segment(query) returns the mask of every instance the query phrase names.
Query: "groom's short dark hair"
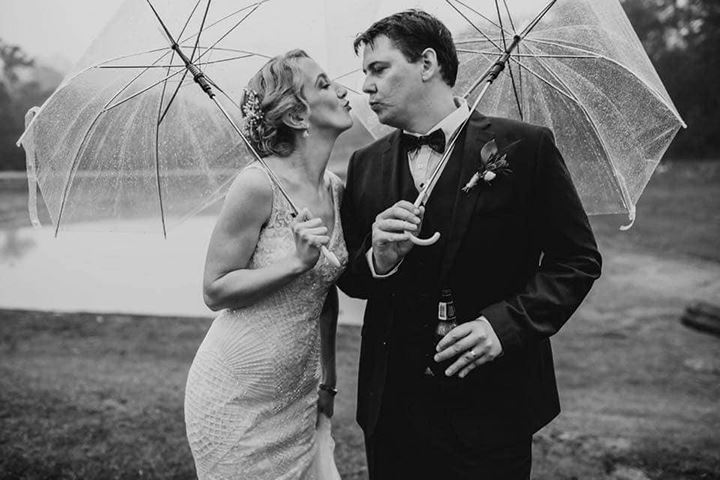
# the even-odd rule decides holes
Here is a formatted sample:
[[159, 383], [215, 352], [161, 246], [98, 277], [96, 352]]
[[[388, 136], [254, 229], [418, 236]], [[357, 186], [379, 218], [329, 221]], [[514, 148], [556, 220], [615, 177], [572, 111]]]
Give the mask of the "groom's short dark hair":
[[443, 80], [452, 88], [455, 84], [458, 68], [458, 57], [451, 33], [443, 23], [435, 17], [422, 10], [412, 9], [394, 14], [377, 21], [364, 32], [358, 35], [353, 44], [356, 54], [359, 50], [362, 43], [373, 46], [374, 41], [378, 36], [385, 35], [392, 41], [395, 47], [401, 51], [408, 62], [414, 63], [420, 59], [424, 50], [430, 48], [435, 49]]

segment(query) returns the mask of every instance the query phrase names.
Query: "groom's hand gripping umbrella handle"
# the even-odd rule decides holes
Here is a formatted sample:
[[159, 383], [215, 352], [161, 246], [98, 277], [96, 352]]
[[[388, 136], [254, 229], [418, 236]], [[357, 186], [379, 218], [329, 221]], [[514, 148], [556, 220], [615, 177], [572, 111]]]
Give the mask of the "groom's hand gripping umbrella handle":
[[[414, 244], [420, 246], [429, 246], [435, 244], [440, 238], [440, 233], [436, 231], [432, 236], [426, 239], [422, 239], [410, 232], [406, 231], [407, 238]], [[424, 202], [427, 196], [430, 184], [428, 181], [428, 185], [425, 186], [414, 203], [414, 206], [419, 208]]]

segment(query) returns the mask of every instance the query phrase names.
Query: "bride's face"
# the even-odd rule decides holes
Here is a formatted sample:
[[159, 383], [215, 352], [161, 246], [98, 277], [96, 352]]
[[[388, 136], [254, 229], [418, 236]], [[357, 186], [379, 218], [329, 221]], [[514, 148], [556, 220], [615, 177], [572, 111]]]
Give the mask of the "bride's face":
[[350, 115], [351, 108], [347, 99], [347, 90], [339, 84], [331, 82], [327, 75], [314, 60], [307, 58], [301, 58], [299, 64], [304, 76], [303, 92], [309, 107], [309, 115], [308, 119], [310, 131], [325, 130], [335, 130], [341, 132], [348, 129], [352, 126], [352, 119]]

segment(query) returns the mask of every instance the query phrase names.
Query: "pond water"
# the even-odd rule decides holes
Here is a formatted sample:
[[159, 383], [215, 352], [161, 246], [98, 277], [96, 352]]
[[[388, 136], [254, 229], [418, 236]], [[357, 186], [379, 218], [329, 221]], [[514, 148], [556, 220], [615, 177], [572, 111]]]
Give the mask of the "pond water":
[[[60, 311], [107, 312], [191, 316], [211, 316], [215, 315], [203, 303], [201, 288], [204, 259], [211, 231], [214, 224], [214, 217], [200, 216], [189, 220], [169, 232], [167, 240], [158, 234], [102, 232], [102, 225], [92, 225], [96, 231], [61, 231], [57, 239], [51, 227], [0, 230], [0, 308], [9, 308]], [[341, 295], [341, 324], [360, 324], [364, 303]]]

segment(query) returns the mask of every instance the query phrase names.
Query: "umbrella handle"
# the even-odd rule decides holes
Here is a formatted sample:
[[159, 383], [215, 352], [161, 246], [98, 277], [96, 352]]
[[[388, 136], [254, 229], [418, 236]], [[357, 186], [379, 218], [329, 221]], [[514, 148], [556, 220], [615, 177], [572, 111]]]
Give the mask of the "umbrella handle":
[[336, 255], [325, 246], [323, 245], [320, 249], [322, 254], [323, 254], [328, 261], [330, 263], [334, 266], [338, 268], [342, 266]]
[[[420, 246], [429, 246], [435, 244], [440, 238], [440, 233], [436, 231], [432, 236], [426, 239], [422, 239], [413, 234], [408, 231], [405, 232], [410, 241], [414, 244]], [[414, 204], [416, 208], [421, 206], [429, 195], [429, 191], [432, 181], [428, 181], [426, 186], [420, 192]], [[433, 177], [439, 173], [440, 167], [443, 162], [440, 163], [435, 169], [431, 177]]]
[[420, 246], [429, 246], [435, 244], [439, 239], [441, 235], [439, 232], [435, 232], [432, 236], [426, 239], [422, 239], [409, 232], [406, 232], [410, 241], [414, 244]]

